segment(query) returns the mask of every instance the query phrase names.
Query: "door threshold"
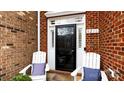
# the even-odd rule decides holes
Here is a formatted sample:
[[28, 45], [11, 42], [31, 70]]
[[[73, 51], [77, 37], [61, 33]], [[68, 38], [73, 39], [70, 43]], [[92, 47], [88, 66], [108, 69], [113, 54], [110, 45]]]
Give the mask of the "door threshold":
[[65, 74], [71, 74], [71, 72], [58, 70], [51, 70], [48, 72], [53, 73]]
[[[72, 72], [67, 71], [55, 70], [51, 70], [47, 73], [52, 73], [65, 74], [70, 74], [70, 76]], [[79, 76], [81, 76], [81, 73], [76, 74]]]

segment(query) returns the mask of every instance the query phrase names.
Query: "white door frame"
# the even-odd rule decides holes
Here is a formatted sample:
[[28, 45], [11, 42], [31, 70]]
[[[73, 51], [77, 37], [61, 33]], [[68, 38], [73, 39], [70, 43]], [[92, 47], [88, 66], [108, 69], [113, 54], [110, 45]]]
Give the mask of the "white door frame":
[[58, 25], [74, 24], [76, 24], [76, 68], [82, 65], [83, 61], [83, 54], [85, 53], [84, 49], [86, 45], [86, 24], [85, 19], [86, 21], [85, 14], [79, 14], [77, 15], [63, 16], [59, 17], [49, 18], [47, 20], [47, 50], [48, 56], [47, 56], [49, 67], [50, 65], [50, 69], [55, 70], [55, 43], [56, 45], [55, 36], [55, 26]]

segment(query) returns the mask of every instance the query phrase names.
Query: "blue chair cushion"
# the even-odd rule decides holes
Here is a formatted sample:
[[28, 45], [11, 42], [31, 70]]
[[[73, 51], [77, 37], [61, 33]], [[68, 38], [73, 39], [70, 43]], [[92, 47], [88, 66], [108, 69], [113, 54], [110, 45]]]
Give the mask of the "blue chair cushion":
[[44, 75], [45, 73], [45, 69], [46, 63], [33, 63], [32, 69], [33, 67], [32, 72], [32, 74], [33, 76], [38, 75]]
[[84, 71], [84, 77], [83, 81], [101, 81], [102, 77], [101, 79], [101, 74], [100, 69], [95, 69], [91, 68], [83, 67]]

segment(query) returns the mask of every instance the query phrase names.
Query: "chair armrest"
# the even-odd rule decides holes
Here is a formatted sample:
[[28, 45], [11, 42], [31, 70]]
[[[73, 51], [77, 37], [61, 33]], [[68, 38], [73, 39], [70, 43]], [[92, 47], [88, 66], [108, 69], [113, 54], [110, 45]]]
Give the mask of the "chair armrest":
[[45, 70], [46, 72], [50, 70], [49, 65], [47, 63], [46, 66]]
[[108, 79], [104, 71], [101, 71], [102, 81], [108, 81]]
[[74, 76], [72, 77], [76, 76], [79, 71], [82, 67], [79, 67], [75, 69], [71, 74], [71, 76]]
[[19, 72], [19, 73], [23, 73], [21, 74], [26, 75], [26, 71], [31, 67], [32, 67], [32, 64], [29, 64], [29, 65], [24, 68], [24, 69]]

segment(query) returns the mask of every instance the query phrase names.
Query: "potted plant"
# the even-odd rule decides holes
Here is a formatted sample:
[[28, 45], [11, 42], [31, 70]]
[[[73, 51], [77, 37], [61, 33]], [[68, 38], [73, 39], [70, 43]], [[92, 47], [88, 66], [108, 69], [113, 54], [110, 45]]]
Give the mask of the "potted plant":
[[18, 74], [15, 76], [14, 76], [12, 80], [15, 81], [32, 81], [32, 80], [28, 75]]

